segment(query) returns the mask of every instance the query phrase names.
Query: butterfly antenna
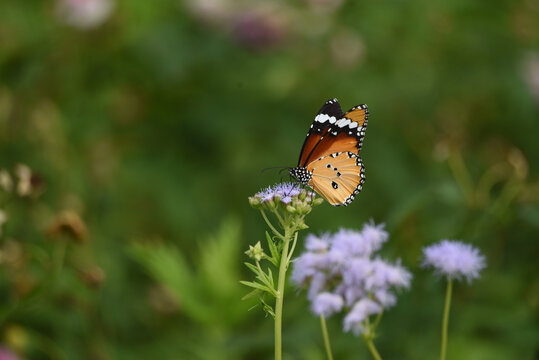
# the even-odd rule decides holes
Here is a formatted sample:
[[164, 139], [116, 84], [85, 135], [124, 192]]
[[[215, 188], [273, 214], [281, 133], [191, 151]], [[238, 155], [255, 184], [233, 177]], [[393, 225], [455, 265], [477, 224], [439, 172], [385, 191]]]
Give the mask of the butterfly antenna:
[[281, 169], [282, 172], [283, 170], [289, 168], [287, 167], [280, 166], [276, 166], [274, 167], [268, 167], [261, 170], [261, 172], [263, 172], [274, 169]]

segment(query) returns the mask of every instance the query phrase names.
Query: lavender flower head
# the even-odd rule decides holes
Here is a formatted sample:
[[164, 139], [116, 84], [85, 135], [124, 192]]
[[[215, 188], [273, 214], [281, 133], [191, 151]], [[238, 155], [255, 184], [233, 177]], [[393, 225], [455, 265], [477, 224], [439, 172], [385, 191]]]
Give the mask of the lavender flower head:
[[314, 313], [318, 315], [323, 315], [326, 317], [328, 317], [334, 313], [339, 312], [343, 309], [344, 302], [341, 296], [328, 292], [324, 292], [317, 295], [312, 302], [311, 306]]
[[447, 276], [449, 280], [454, 279], [460, 280], [462, 278], [466, 278], [469, 283], [473, 280], [480, 277], [479, 272], [486, 267], [486, 262], [485, 258], [478, 249], [459, 241], [443, 240], [441, 242], [427, 247], [423, 249], [423, 261], [422, 265], [425, 267], [433, 267], [437, 273]]
[[[323, 202], [323, 198], [317, 198], [314, 192], [303, 189], [298, 183], [284, 182], [263, 189], [249, 198], [249, 202], [253, 208], [264, 210], [268, 210], [272, 212], [283, 210], [289, 213], [301, 216], [309, 213], [313, 207], [319, 205]], [[300, 225], [299, 228], [304, 229], [308, 227], [305, 225]]]
[[358, 335], [366, 331], [366, 319], [371, 315], [376, 314], [396, 304], [395, 290], [410, 287], [411, 275], [399, 262], [393, 264], [374, 255], [388, 238], [388, 233], [383, 229], [383, 225], [376, 225], [372, 222], [364, 225], [361, 231], [342, 229], [334, 234], [324, 234], [318, 237], [311, 234], [306, 238], [306, 251], [295, 260], [291, 277], [291, 281], [298, 286], [308, 287], [308, 298], [311, 302], [311, 309], [315, 314], [327, 317], [335, 313], [345, 311], [344, 327], [345, 331], [351, 331]]
[[301, 188], [299, 184], [295, 183], [288, 182], [284, 182], [266, 188], [255, 194], [251, 199], [256, 199], [263, 203], [265, 203], [275, 199], [277, 199], [284, 204], [289, 204], [295, 196], [297, 197], [304, 191], [308, 197], [314, 197], [314, 192], [306, 192]]

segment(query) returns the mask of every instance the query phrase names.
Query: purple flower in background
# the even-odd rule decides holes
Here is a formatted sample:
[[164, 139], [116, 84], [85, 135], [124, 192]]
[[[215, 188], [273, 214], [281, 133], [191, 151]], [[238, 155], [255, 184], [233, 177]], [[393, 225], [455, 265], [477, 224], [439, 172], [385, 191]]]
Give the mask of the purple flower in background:
[[372, 222], [364, 225], [361, 231], [342, 229], [334, 234], [324, 234], [320, 236], [308, 235], [306, 242], [306, 251], [295, 259], [291, 280], [297, 286], [308, 287], [307, 296], [311, 303], [311, 310], [316, 314], [328, 317], [335, 313], [345, 311], [344, 327], [345, 331], [352, 331], [356, 334], [366, 332], [372, 335], [373, 329], [366, 320], [371, 315], [379, 313], [396, 304], [395, 290], [409, 287], [412, 276], [399, 262], [393, 263], [388, 262], [374, 255], [388, 238], [388, 233], [383, 229], [383, 225], [376, 225]]
[[265, 11], [245, 11], [238, 14], [233, 21], [233, 35], [237, 42], [247, 48], [254, 50], [265, 50], [277, 44], [285, 37], [286, 31], [286, 27], [282, 12], [277, 12], [273, 13]]
[[323, 315], [326, 317], [328, 317], [334, 313], [339, 312], [343, 309], [344, 302], [341, 296], [328, 292], [324, 292], [317, 295], [313, 300], [311, 306], [313, 312], [318, 315]]
[[379, 250], [388, 237], [388, 233], [383, 229], [384, 225], [382, 224], [377, 226], [372, 223], [365, 224], [361, 232], [347, 229], [342, 229], [334, 235], [333, 242], [333, 249], [354, 256], [369, 256], [374, 252]]
[[17, 355], [7, 348], [5, 347], [0, 347], [0, 360], [17, 360], [19, 359]]
[[330, 239], [331, 241], [329, 234], [325, 234], [320, 237], [318, 237], [312, 234], [308, 234], [306, 238], [305, 243], [305, 248], [309, 251], [318, 253], [327, 251], [330, 245]]
[[470, 282], [475, 278], [479, 278], [479, 274], [482, 269], [486, 267], [486, 262], [485, 258], [478, 249], [459, 241], [443, 240], [440, 242], [423, 249], [423, 261], [422, 265], [425, 267], [433, 267], [439, 273], [446, 276], [450, 279], [460, 279], [464, 277]]
[[364, 332], [365, 328], [364, 323], [368, 316], [382, 312], [382, 307], [375, 302], [367, 298], [364, 298], [356, 303], [350, 312], [346, 316], [344, 319], [344, 332], [352, 331], [355, 335], [359, 335]]

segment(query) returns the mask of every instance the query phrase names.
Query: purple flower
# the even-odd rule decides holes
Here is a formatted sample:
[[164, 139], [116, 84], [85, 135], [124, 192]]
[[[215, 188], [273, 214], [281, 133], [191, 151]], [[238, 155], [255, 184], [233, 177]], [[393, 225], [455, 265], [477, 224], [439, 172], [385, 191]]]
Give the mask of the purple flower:
[[409, 288], [412, 276], [399, 262], [391, 263], [374, 256], [375, 252], [379, 250], [388, 237], [387, 231], [383, 230], [383, 225], [376, 225], [372, 222], [364, 225], [361, 231], [342, 229], [334, 234], [324, 234], [320, 236], [309, 235], [306, 240], [306, 251], [294, 261], [294, 266], [291, 279], [296, 285], [309, 287], [307, 296], [310, 301], [313, 312], [327, 316], [342, 311], [344, 306], [351, 309], [345, 317], [345, 330], [359, 334], [364, 330], [366, 317], [395, 305], [396, 301], [395, 289]]
[[252, 50], [265, 50], [276, 45], [284, 38], [286, 31], [286, 25], [283, 20], [282, 16], [276, 16], [279, 15], [266, 12], [260, 12], [246, 11], [238, 15], [233, 21], [233, 34], [235, 39], [242, 45]]
[[[284, 204], [288, 204], [296, 197], [300, 194], [302, 190], [298, 183], [282, 183], [269, 187], [268, 187], [259, 192], [253, 196], [258, 199], [263, 203], [279, 198], [280, 202]], [[315, 195], [311, 192], [307, 192], [307, 197], [312, 197]]]
[[326, 286], [328, 281], [327, 276], [322, 272], [316, 272], [311, 279], [311, 281], [307, 295], [308, 299], [312, 301], [318, 294], [326, 290]]
[[363, 324], [367, 317], [371, 315], [380, 313], [382, 311], [382, 307], [378, 304], [372, 300], [366, 298], [357, 302], [352, 309], [344, 319], [344, 332], [352, 331], [355, 335], [359, 335], [364, 332], [365, 329]]
[[328, 292], [324, 292], [317, 295], [313, 300], [311, 306], [313, 312], [318, 315], [325, 315], [323, 316], [328, 317], [335, 313], [339, 312], [343, 309], [344, 302], [341, 296]]
[[299, 257], [294, 260], [294, 265], [291, 276], [291, 280], [294, 284], [298, 286], [302, 286], [305, 282], [311, 278], [317, 273], [322, 271], [322, 265], [325, 260], [325, 255], [316, 253], [306, 252]]
[[389, 234], [384, 230], [385, 224], [381, 224], [377, 225], [372, 220], [364, 225], [362, 231], [362, 235], [366, 244], [369, 244], [370, 248], [370, 253], [377, 251], [381, 248], [382, 244], [388, 240]]
[[379, 258], [377, 258], [371, 262], [371, 273], [365, 280], [365, 286], [367, 290], [371, 291], [382, 288], [399, 287], [408, 288], [411, 280], [411, 275], [408, 271], [398, 264], [397, 265], [393, 265]]
[[328, 250], [330, 243], [330, 238], [329, 234], [324, 234], [320, 237], [318, 237], [312, 234], [309, 234], [306, 238], [305, 243], [306, 241], [305, 247], [308, 251], [320, 253], [318, 252], [325, 252]]
[[469, 283], [474, 279], [480, 277], [479, 272], [486, 267], [486, 262], [485, 258], [478, 249], [459, 241], [443, 240], [441, 242], [430, 246], [423, 249], [423, 261], [422, 266], [427, 267], [433, 267], [439, 273], [448, 277], [448, 279], [460, 279], [465, 277]]
[[374, 252], [379, 250], [388, 237], [388, 233], [384, 230], [383, 231], [384, 223], [377, 226], [372, 222], [364, 225], [362, 231], [360, 232], [354, 230], [342, 229], [334, 235], [333, 243], [333, 249], [341, 251], [348, 255], [359, 256], [369, 256]]

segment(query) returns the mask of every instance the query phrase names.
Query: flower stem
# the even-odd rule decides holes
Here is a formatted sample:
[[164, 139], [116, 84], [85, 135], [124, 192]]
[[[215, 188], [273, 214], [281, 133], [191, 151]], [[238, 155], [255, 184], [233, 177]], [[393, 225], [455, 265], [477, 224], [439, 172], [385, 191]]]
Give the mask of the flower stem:
[[284, 236], [278, 231], [275, 228], [271, 223], [267, 217], [264, 211], [265, 210], [260, 210], [263, 217], [266, 223], [274, 233], [274, 234], [278, 236], [282, 239], [284, 239]]
[[286, 236], [284, 241], [279, 270], [278, 287], [276, 296], [275, 315], [275, 360], [282, 360], [282, 316], [284, 293], [284, 289], [286, 276], [286, 272], [288, 265], [288, 254], [290, 238]]
[[369, 337], [365, 337], [365, 341], [368, 347], [368, 348], [372, 355], [375, 360], [381, 360], [381, 357], [375, 347], [373, 341], [372, 343], [372, 338], [370, 335]]
[[331, 346], [327, 329], [326, 324], [325, 318], [323, 314], [321, 314], [320, 317], [321, 325], [324, 341], [326, 351], [328, 359], [329, 360], [333, 360], [332, 352], [331, 350]]
[[445, 304], [444, 309], [442, 329], [442, 336], [441, 351], [440, 360], [445, 360], [446, 356], [447, 340], [447, 333], [449, 317], [450, 307], [452, 292], [452, 281], [453, 280], [449, 279], [447, 285]]
[[294, 240], [293, 240], [291, 248], [289, 252], [289, 255], [287, 259], [288, 263], [290, 262], [296, 245], [298, 236], [298, 235], [297, 231], [294, 236]]

